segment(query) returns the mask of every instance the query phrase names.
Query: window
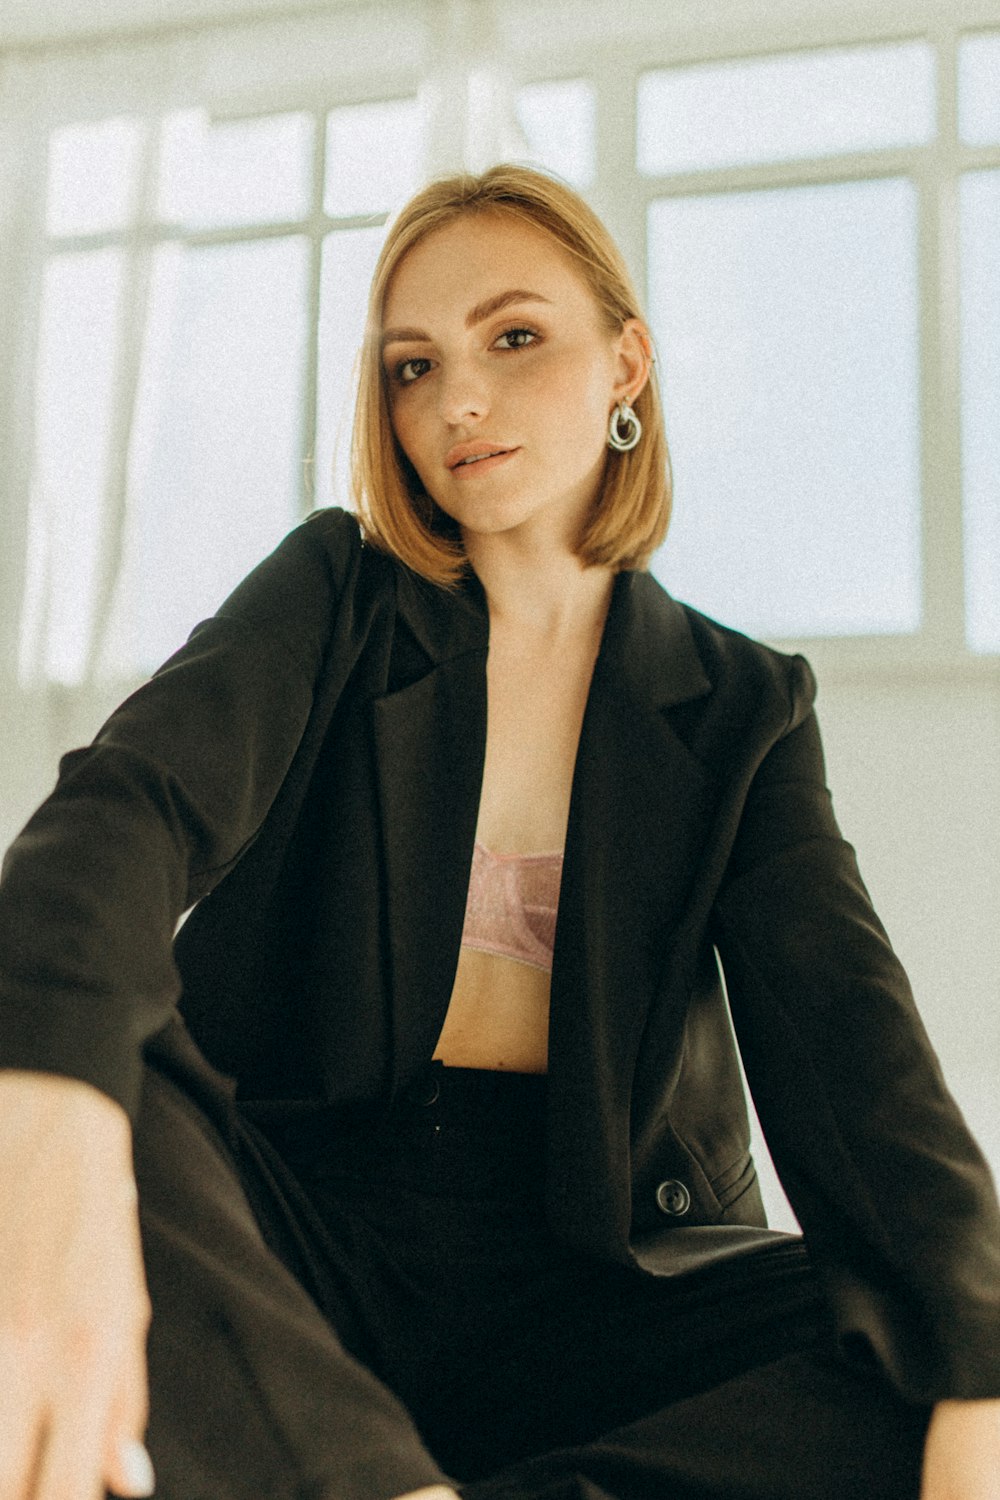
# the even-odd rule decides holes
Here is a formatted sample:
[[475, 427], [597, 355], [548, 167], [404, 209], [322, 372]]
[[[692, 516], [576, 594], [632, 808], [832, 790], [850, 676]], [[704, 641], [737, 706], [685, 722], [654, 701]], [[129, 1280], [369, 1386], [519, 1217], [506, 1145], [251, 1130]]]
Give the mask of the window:
[[103, 248], [53, 256], [46, 265], [42, 285], [35, 399], [36, 438], [29, 519], [29, 558], [23, 610], [22, 675], [66, 682], [81, 681], [88, 663], [88, 643], [96, 615], [103, 503], [112, 464], [115, 369], [123, 322], [124, 255], [119, 248]]
[[[859, 153], [921, 146], [934, 135], [934, 57], [928, 44], [839, 48], [644, 72], [638, 80], [637, 163], [640, 174], [661, 179], [667, 192], [649, 202], [647, 244], [649, 311], [662, 357], [667, 420], [677, 479], [677, 522], [653, 568], [670, 587], [708, 612], [755, 634], [779, 637], [913, 633], [921, 621], [919, 372], [918, 193], [913, 177], [875, 174]], [[809, 163], [801, 179], [781, 185], [759, 180], [749, 190], [732, 170], [789, 162]], [[851, 153], [850, 164], [819, 177], [815, 165]], [[683, 179], [699, 173], [697, 194]]]
[[[842, 45], [637, 67], [634, 191], [646, 210], [645, 269], [676, 474], [675, 521], [653, 568], [676, 593], [729, 622], [774, 639], [859, 636], [858, 648], [878, 637], [928, 653], [1000, 650], [1000, 375], [995, 245], [1000, 241], [1000, 32], [850, 41]], [[959, 317], [947, 280], [952, 264], [960, 267], [961, 371], [943, 366]], [[960, 403], [946, 397], [961, 375]]]
[[961, 184], [962, 286], [963, 483], [967, 593], [966, 604], [967, 636], [973, 651], [1000, 652], [1000, 278], [997, 248], [1000, 244], [1000, 170], [965, 173]]
[[994, 166], [964, 172], [960, 182], [962, 455], [966, 636], [973, 651], [1000, 653], [1000, 277], [996, 247], [1000, 246], [1000, 32], [965, 35], [960, 40], [958, 58], [958, 113], [960, 138]]
[[[507, 26], [486, 111], [512, 110], [506, 139], [583, 191], [616, 231], [646, 299], [655, 334], [675, 471], [675, 521], [653, 569], [681, 598], [752, 633], [881, 660], [964, 660], [1000, 652], [1000, 296], [995, 250], [1000, 237], [1000, 32], [914, 18], [894, 36], [876, 21], [773, 23], [761, 38], [659, 13], [621, 15], [612, 69], [601, 28]], [[98, 675], [129, 678], [154, 666], [292, 523], [315, 505], [347, 502], [350, 419], [368, 283], [390, 213], [456, 141], [455, 86], [482, 84], [481, 47], [450, 53], [437, 36], [422, 78], [419, 8], [374, 34], [370, 15], [348, 11], [261, 25], [241, 64], [224, 41], [199, 69], [179, 50], [173, 101], [153, 98], [160, 42], [147, 44], [144, 81], [100, 112], [101, 70], [78, 93], [52, 85], [37, 240], [24, 242], [32, 323], [29, 382], [36, 437], [9, 471], [25, 478], [7, 512], [30, 516], [17, 544], [21, 680], [76, 685]]]
[[958, 52], [959, 78], [959, 134], [962, 141], [973, 146], [994, 146], [1000, 143], [1000, 32], [967, 35], [960, 38]]
[[[48, 244], [40, 312], [29, 568], [21, 635], [21, 675], [75, 684], [95, 670], [115, 678], [149, 670], [182, 642], [195, 619], [209, 612], [299, 517], [311, 485], [303, 470], [307, 371], [316, 369], [315, 444], [338, 465], [317, 464], [311, 492], [316, 504], [346, 497], [346, 421], [353, 357], [363, 329], [365, 292], [388, 210], [417, 184], [423, 161], [416, 98], [306, 113], [214, 120], [202, 108], [173, 112], [158, 119], [118, 118], [55, 130], [50, 139], [46, 224]], [[109, 525], [119, 530], [113, 577], [101, 565]], [[321, 204], [314, 202], [316, 152], [324, 151]]]
[[935, 108], [933, 53], [928, 45], [919, 42], [885, 46], [838, 48], [651, 71], [640, 76], [638, 87], [638, 168], [649, 175], [829, 156], [926, 142], [933, 136]]
[[662, 363], [661, 379], [677, 482], [677, 522], [653, 566], [667, 586], [712, 614], [756, 634], [784, 637], [914, 631], [920, 623], [916, 197], [912, 182], [891, 178], [751, 192], [655, 199], [649, 210], [649, 310]]
[[536, 83], [526, 86], [519, 91], [516, 104], [518, 119], [529, 147], [537, 161], [581, 191], [592, 186], [595, 169], [596, 101], [593, 87], [586, 78]]

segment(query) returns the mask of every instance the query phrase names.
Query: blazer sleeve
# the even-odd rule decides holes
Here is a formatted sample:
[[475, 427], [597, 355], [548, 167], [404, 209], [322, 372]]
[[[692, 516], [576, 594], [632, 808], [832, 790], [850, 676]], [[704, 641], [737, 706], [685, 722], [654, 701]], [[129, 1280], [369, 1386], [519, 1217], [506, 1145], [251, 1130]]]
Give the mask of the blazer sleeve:
[[948, 1091], [904, 974], [862, 883], [853, 850], [840, 834], [832, 807], [812, 699], [814, 686], [808, 666], [798, 657], [795, 662], [789, 729], [766, 755], [751, 783], [726, 876], [715, 907], [715, 934], [746, 1074], [770, 1149], [831, 1304], [843, 1349], [876, 1364], [913, 1400], [1000, 1396], [1000, 1216], [989, 1170]]
[[171, 946], [179, 917], [223, 877], [253, 840], [286, 775], [307, 722], [339, 597], [361, 539], [355, 520], [344, 512], [327, 510], [299, 526], [152, 677], [114, 712], [90, 745], [62, 757], [57, 785], [8, 850], [0, 883], [0, 1067], [50, 1071], [88, 1081], [136, 1113], [143, 1043], [165, 1023], [181, 989]]

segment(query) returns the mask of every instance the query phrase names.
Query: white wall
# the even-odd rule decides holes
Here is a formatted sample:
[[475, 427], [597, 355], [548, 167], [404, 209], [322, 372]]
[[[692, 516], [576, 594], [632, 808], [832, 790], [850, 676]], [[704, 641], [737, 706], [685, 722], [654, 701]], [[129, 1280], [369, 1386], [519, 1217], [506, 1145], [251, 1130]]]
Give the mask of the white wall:
[[831, 682], [821, 690], [820, 709], [828, 750], [829, 776], [842, 826], [856, 847], [872, 898], [912, 979], [918, 1002], [951, 1084], [997, 1170], [1000, 1165], [1000, 691], [995, 680], [938, 680]]

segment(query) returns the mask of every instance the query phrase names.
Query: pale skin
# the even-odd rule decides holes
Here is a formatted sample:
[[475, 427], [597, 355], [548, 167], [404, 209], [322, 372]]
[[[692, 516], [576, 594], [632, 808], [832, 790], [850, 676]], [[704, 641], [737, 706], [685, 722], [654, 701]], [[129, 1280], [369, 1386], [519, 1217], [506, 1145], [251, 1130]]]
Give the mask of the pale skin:
[[[583, 567], [575, 551], [583, 520], [599, 491], [609, 413], [622, 396], [635, 397], [647, 379], [650, 343], [638, 319], [609, 331], [586, 284], [564, 251], [539, 230], [506, 219], [468, 216], [429, 236], [408, 253], [390, 284], [383, 326], [400, 334], [385, 346], [394, 430], [429, 493], [458, 523], [489, 607], [488, 732], [478, 837], [498, 852], [548, 851], [563, 847], [576, 743], [614, 579], [607, 569]], [[0, 1500], [101, 1500], [105, 1486], [126, 1497], [149, 1493], [140, 1447], [146, 1415], [145, 1338], [149, 1314], [139, 1242], [128, 1120], [119, 1106], [86, 1084], [43, 1074], [0, 1073], [0, 1202]], [[463, 952], [435, 1056], [450, 1064], [543, 1073], [547, 1066], [547, 980], [536, 971], [490, 955]], [[934, 1410], [926, 1445], [921, 1500], [1000, 1500], [1000, 1401], [941, 1401]], [[482, 466], [448, 467], [462, 445], [507, 454]], [[455, 1500], [448, 1486], [430, 1486], [396, 1500]], [[487, 303], [513, 291], [520, 297], [479, 317]]]

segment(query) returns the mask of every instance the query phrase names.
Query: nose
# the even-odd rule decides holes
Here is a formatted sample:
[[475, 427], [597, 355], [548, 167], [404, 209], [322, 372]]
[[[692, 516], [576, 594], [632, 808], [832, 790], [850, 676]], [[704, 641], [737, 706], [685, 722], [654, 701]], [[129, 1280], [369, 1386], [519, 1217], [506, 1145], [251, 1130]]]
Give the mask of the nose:
[[490, 411], [490, 398], [485, 374], [469, 362], [464, 361], [442, 370], [438, 386], [440, 415], [449, 426], [461, 426], [469, 422], [482, 420]]

